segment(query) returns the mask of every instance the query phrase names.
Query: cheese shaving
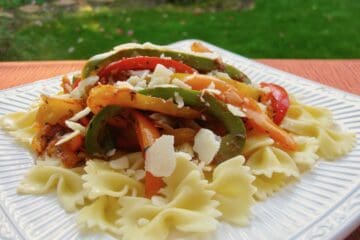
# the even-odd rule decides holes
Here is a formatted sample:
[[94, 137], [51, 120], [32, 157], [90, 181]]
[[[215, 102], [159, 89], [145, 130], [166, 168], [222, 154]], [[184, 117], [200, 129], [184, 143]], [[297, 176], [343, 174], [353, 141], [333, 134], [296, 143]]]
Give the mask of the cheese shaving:
[[184, 82], [176, 78], [172, 80], [172, 84], [178, 86], [179, 88], [188, 89], [192, 89], [192, 87]]
[[246, 117], [246, 116], [245, 112], [240, 109], [239, 107], [229, 104], [226, 105], [229, 111], [235, 116], [242, 117]]
[[69, 133], [66, 134], [61, 137], [60, 140], [54, 145], [56, 146], [60, 145], [72, 139], [81, 134], [81, 132], [76, 130], [76, 131]]
[[180, 96], [178, 92], [175, 92], [174, 95], [174, 99], [176, 103], [178, 108], [180, 108], [184, 107], [184, 101], [182, 97]]
[[75, 122], [88, 115], [91, 111], [92, 110], [88, 107], [85, 108], [79, 112], [74, 115], [69, 119], [67, 120]]
[[199, 159], [209, 165], [214, 158], [220, 148], [221, 138], [214, 134], [211, 130], [203, 128], [199, 130], [199, 131], [195, 136], [193, 149], [198, 155]]
[[65, 123], [65, 125], [69, 128], [74, 131], [78, 131], [82, 134], [85, 134], [85, 127], [78, 123], [72, 121], [66, 120]]
[[106, 153], [107, 158], [108, 157], [112, 157], [111, 156], [115, 155], [116, 151], [116, 149], [114, 148], [110, 150]]
[[173, 73], [171, 70], [160, 64], [157, 64], [152, 75], [151, 74], [151, 79], [148, 85], [150, 89], [151, 88], [156, 87], [156, 86], [170, 83], [171, 77]]
[[120, 89], [132, 89], [130, 90], [134, 89], [134, 86], [129, 83], [125, 81], [126, 82], [122, 81], [118, 81], [113, 85], [116, 87]]
[[91, 76], [79, 82], [78, 86], [71, 92], [70, 91], [70, 96], [73, 98], [79, 99], [83, 96], [85, 95], [86, 91], [87, 88], [94, 85], [98, 82], [99, 78], [98, 76]]
[[174, 136], [168, 135], [162, 135], [160, 138], [156, 139], [154, 143], [146, 150], [145, 155], [145, 170], [150, 172], [153, 175], [157, 177], [167, 177], [171, 175], [175, 169], [176, 165], [175, 153], [174, 148]]
[[111, 167], [111, 168], [116, 169], [125, 169], [129, 168], [129, 160], [127, 156], [123, 156], [117, 159], [111, 160], [109, 163]]

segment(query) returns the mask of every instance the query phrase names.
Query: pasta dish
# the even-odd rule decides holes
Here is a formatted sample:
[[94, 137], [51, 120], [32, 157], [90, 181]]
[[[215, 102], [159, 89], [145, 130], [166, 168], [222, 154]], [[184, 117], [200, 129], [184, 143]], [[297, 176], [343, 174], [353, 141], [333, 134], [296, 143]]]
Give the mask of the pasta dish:
[[240, 226], [250, 224], [251, 206], [257, 201], [262, 201], [273, 194], [286, 184], [301, 177], [301, 173], [310, 170], [319, 159], [332, 160], [339, 158], [351, 151], [355, 142], [355, 134], [345, 131], [336, 125], [329, 110], [303, 104], [281, 86], [270, 82], [252, 83], [245, 73], [224, 61], [221, 57], [200, 43], [194, 41], [189, 52], [151, 44], [123, 44], [108, 52], [93, 56], [85, 64], [80, 74], [70, 77], [64, 76], [61, 82], [61, 91], [55, 95], [44, 95], [26, 112], [15, 112], [0, 117], [0, 126], [25, 145], [39, 157], [20, 183], [17, 190], [19, 194], [44, 194], [56, 190], [59, 203], [67, 212], [77, 212], [79, 226], [85, 229], [104, 231], [124, 240], [147, 239], [166, 239], [175, 232], [182, 236], [214, 232], [221, 221]]

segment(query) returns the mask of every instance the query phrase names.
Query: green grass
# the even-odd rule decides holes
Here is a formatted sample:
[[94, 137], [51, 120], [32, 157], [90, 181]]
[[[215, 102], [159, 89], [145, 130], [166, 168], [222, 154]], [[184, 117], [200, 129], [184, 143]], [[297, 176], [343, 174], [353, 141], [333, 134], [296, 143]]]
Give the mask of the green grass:
[[[63, 13], [54, 18], [48, 17], [40, 17], [41, 23], [35, 20], [16, 28], [7, 26], [5, 21], [0, 22], [0, 60], [31, 60], [54, 59], [82, 59], [87, 58], [94, 54], [108, 50], [115, 45], [131, 41], [143, 42], [148, 41], [159, 44], [166, 44], [183, 39], [193, 38], [202, 39], [224, 48], [252, 58], [360, 58], [360, 22], [358, 16], [360, 9], [360, 1], [346, 0], [295, 0], [291, 1], [281, 0], [257, 0], [254, 10], [236, 11], [205, 12], [201, 14], [193, 14], [192, 10], [178, 7], [156, 8], [144, 10], [99, 9], [87, 12]], [[129, 30], [132, 34], [128, 35]]]
[[30, 0], [0, 0], [0, 7], [1, 7], [5, 9], [12, 9], [20, 6], [26, 4], [32, 4], [30, 3], [34, 2], [38, 4], [41, 4], [45, 2], [45, 0], [34, 0], [36, 1]]

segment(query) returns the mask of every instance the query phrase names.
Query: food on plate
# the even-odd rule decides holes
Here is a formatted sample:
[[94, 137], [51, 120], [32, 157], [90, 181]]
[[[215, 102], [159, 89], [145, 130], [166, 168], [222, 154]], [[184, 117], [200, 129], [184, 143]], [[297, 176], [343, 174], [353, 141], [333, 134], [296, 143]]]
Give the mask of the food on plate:
[[239, 69], [227, 63], [219, 56], [201, 43], [194, 43], [187, 52], [147, 43], [143, 44], [126, 44], [115, 47], [112, 51], [94, 56], [87, 61], [81, 73], [70, 77], [64, 76], [61, 82], [61, 91], [54, 95], [43, 94], [37, 103], [26, 112], [9, 113], [0, 118], [0, 126], [30, 148], [38, 157], [35, 164], [28, 172], [18, 186], [18, 192], [24, 194], [41, 194], [56, 190], [60, 204], [68, 212], [78, 211], [78, 223], [86, 229], [100, 229], [122, 239], [166, 239], [173, 230], [184, 235], [214, 232], [221, 220], [240, 226], [248, 224], [252, 205], [257, 201], [266, 199], [288, 182], [300, 177], [301, 173], [312, 168], [319, 158], [331, 160], [341, 157], [351, 151], [355, 141], [355, 135], [335, 127], [331, 112], [323, 108], [304, 105], [278, 84], [265, 82], [254, 83]]

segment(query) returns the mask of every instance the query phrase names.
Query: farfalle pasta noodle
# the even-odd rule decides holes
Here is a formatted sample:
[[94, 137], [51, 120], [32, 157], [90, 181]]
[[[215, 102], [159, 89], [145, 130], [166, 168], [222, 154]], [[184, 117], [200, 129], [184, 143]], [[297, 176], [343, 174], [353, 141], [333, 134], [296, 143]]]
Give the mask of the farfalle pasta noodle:
[[[281, 173], [287, 176], [299, 177], [299, 171], [294, 161], [287, 152], [273, 145], [274, 143], [268, 136], [264, 135], [255, 136], [255, 141], [251, 139], [252, 137], [250, 136], [245, 149], [252, 149], [251, 153], [247, 155], [247, 160], [246, 165], [249, 166], [253, 174], [258, 175], [263, 175], [269, 178], [271, 177], [273, 173]], [[256, 146], [250, 146], [255, 143]]]
[[254, 195], [255, 199], [260, 200], [264, 200], [268, 197], [272, 195], [283, 187], [286, 183], [288, 177], [281, 173], [273, 173], [271, 177], [267, 177], [264, 175], [256, 175], [256, 179], [253, 183], [257, 190]]
[[119, 203], [119, 199], [114, 197], [106, 196], [101, 196], [89, 204], [84, 207], [80, 210], [77, 218], [77, 222], [86, 230], [91, 229], [98, 230], [107, 231], [113, 234], [118, 235], [120, 234], [120, 229], [116, 222], [117, 222], [119, 216], [118, 212], [120, 211], [121, 207]]
[[[207, 51], [206, 47], [195, 44], [192, 48], [193, 52], [183, 52], [147, 43], [143, 44], [124, 44], [107, 53], [92, 57], [85, 65], [80, 75], [62, 79], [62, 91], [53, 96], [41, 95], [40, 102], [26, 112], [10, 113], [0, 117], [0, 126], [36, 153], [40, 157], [18, 185], [18, 192], [24, 194], [43, 194], [55, 190], [61, 206], [68, 212], [78, 211], [78, 223], [85, 230], [105, 231], [120, 239], [128, 240], [165, 239], [175, 234], [186, 237], [213, 233], [222, 220], [240, 227], [251, 223], [251, 206], [258, 200], [265, 200], [291, 181], [299, 178], [301, 173], [312, 168], [320, 158], [333, 159], [340, 157], [352, 150], [356, 136], [335, 126], [331, 112], [323, 108], [304, 105], [291, 96], [279, 85], [263, 82], [255, 87], [246, 75], [234, 67], [223, 62], [218, 55]], [[194, 52], [201, 49], [202, 53]]]
[[293, 152], [289, 154], [292, 158], [301, 172], [311, 169], [319, 158], [318, 154], [317, 153], [319, 146], [319, 140], [313, 137], [297, 136], [294, 137], [298, 147], [297, 151]]
[[318, 141], [319, 146], [316, 153], [321, 157], [330, 160], [342, 156], [351, 151], [355, 142], [355, 134], [350, 132], [345, 132], [340, 130], [336, 130], [338, 127], [333, 124], [331, 112], [325, 109], [307, 106], [297, 103], [293, 103], [290, 107], [287, 115], [282, 122], [281, 127], [294, 134], [301, 136], [315, 137]]
[[74, 211], [84, 204], [85, 197], [87, 196], [87, 191], [83, 187], [83, 181], [80, 174], [75, 170], [66, 169], [61, 167], [49, 166], [33, 166], [30, 170], [26, 175], [19, 185], [17, 189], [18, 193], [29, 194], [42, 194], [50, 192], [56, 189], [57, 196], [61, 205], [62, 205], [64, 209], [70, 212]]
[[203, 177], [199, 169], [184, 156], [178, 155], [177, 160], [177, 165], [173, 175], [164, 179], [168, 186], [163, 189], [164, 197], [160, 197], [156, 200], [157, 204], [147, 198], [126, 196], [119, 199], [122, 206], [118, 223], [125, 240], [140, 239], [166, 239], [172, 228], [182, 232], [189, 232], [198, 233], [214, 231], [217, 227], [218, 223], [217, 219], [221, 214], [217, 209], [219, 202], [213, 199], [215, 192], [207, 188], [208, 183]]
[[120, 197], [129, 193], [135, 192], [141, 196], [144, 194], [144, 185], [137, 180], [126, 175], [124, 171], [116, 171], [102, 161], [96, 160], [90, 160], [85, 164], [87, 164], [84, 169], [86, 173], [82, 177], [84, 183], [83, 185], [86, 190], [88, 190], [88, 198], [93, 199], [102, 196]]
[[2, 118], [0, 118], [0, 126], [7, 130], [13, 136], [20, 142], [24, 144], [26, 145], [24, 146], [30, 147], [32, 140], [36, 133], [36, 130], [34, 125], [35, 119], [37, 112], [37, 108], [33, 108], [35, 109], [31, 109], [27, 112], [19, 112], [11, 113]]
[[220, 204], [217, 209], [222, 213], [221, 219], [237, 225], [245, 225], [249, 223], [250, 207], [254, 201], [253, 196], [257, 189], [253, 185], [255, 178], [251, 173], [251, 171], [249, 167], [244, 166], [245, 160], [244, 156], [238, 156], [220, 164], [214, 169], [212, 179], [208, 187], [216, 193], [214, 197]]

